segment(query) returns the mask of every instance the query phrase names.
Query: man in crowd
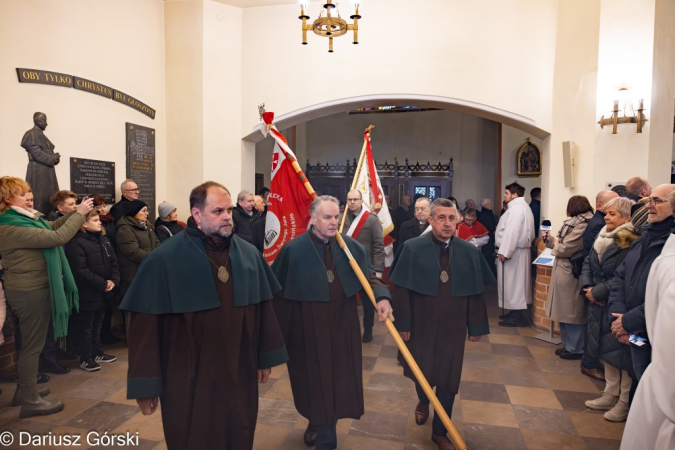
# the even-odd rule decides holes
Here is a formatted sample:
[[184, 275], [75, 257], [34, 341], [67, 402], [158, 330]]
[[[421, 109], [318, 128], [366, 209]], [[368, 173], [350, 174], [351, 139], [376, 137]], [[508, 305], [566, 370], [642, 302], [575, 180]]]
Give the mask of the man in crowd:
[[[347, 207], [344, 225], [343, 232], [364, 246], [368, 254], [369, 260], [375, 271], [377, 277], [382, 279], [382, 273], [384, 269], [384, 239], [382, 226], [377, 215], [369, 213], [363, 206], [363, 202], [362, 193], [355, 189], [350, 191], [347, 196]], [[372, 341], [372, 328], [374, 324], [374, 307], [368, 298], [362, 298], [363, 314], [363, 336], [362, 340], [366, 343]]]
[[396, 221], [395, 225], [398, 229], [402, 223], [409, 220], [413, 219], [414, 215], [414, 208], [411, 208], [411, 197], [408, 195], [403, 195], [401, 198], [401, 203], [396, 211]]
[[617, 193], [610, 190], [601, 190], [596, 196], [596, 203], [595, 205], [596, 211], [593, 217], [589, 222], [587, 227], [583, 235], [583, 257], [586, 258], [590, 252], [597, 235], [606, 224], [604, 219], [606, 214], [604, 210], [604, 205], [612, 199], [618, 197]]
[[255, 195], [257, 196], [254, 196], [254, 207], [257, 212], [261, 218], [265, 218], [266, 212], [266, 205], [265, 201], [263, 197], [259, 195]]
[[[481, 336], [489, 333], [488, 316], [483, 294], [485, 286], [496, 282], [481, 253], [473, 245], [454, 237], [457, 209], [450, 200], [440, 198], [431, 203], [430, 233], [407, 241], [397, 254], [389, 274], [395, 286], [392, 298], [397, 314], [396, 327], [431, 387], [436, 387], [436, 394], [447, 415], [451, 415], [454, 399], [459, 390], [465, 343], [468, 334], [470, 341], [477, 342]], [[424, 424], [429, 416], [429, 399], [420, 386], [404, 358], [399, 355], [399, 360], [404, 368], [404, 375], [414, 381], [419, 401], [415, 411], [415, 418], [418, 425]], [[446, 435], [447, 431], [438, 414], [434, 415], [432, 430], [432, 439], [440, 450], [455, 449]]]
[[115, 223], [121, 218], [125, 216], [124, 206], [126, 202], [130, 202], [139, 199], [139, 193], [140, 191], [136, 183], [132, 179], [127, 179], [122, 182], [120, 186], [122, 198], [110, 208], [109, 212], [113, 217]]
[[253, 222], [260, 220], [260, 216], [254, 207], [255, 203], [254, 195], [250, 192], [246, 190], [239, 191], [237, 198], [237, 204], [232, 213], [232, 218], [234, 225], [234, 231], [236, 235], [248, 242], [254, 244]]
[[534, 227], [535, 235], [538, 234], [540, 226], [541, 202], [541, 188], [535, 186], [530, 192], [531, 201], [529, 206], [532, 212], [533, 217], [534, 221]]
[[48, 215], [48, 220], [52, 221], [64, 216], [71, 212], [76, 210], [77, 206], [77, 194], [69, 190], [60, 190], [49, 199], [52, 210]]
[[120, 307], [131, 312], [127, 398], [136, 400], [144, 416], [154, 413], [161, 397], [161, 410], [167, 447], [171, 449], [252, 449], [258, 409], [258, 384], [267, 382], [272, 367], [287, 362], [287, 354], [270, 299], [280, 287], [261, 254], [252, 246], [233, 234], [231, 197], [227, 188], [215, 182], [207, 182], [191, 190], [190, 199], [191, 214], [186, 231], [165, 242], [145, 258]]
[[[672, 375], [675, 371], [675, 359], [672, 355], [672, 344], [675, 340], [675, 329], [672, 325], [672, 319], [675, 315], [675, 239], [675, 235], [671, 233], [660, 254], [651, 267], [645, 295], [645, 313], [646, 329], [652, 349], [652, 360], [641, 380], [631, 406], [621, 444], [622, 449], [627, 450], [643, 448], [648, 449], [662, 449], [673, 448], [675, 443], [675, 385], [672, 381]], [[670, 209], [675, 212], [675, 191], [669, 195]]]
[[535, 236], [533, 215], [523, 196], [525, 192], [524, 187], [515, 182], [506, 186], [505, 190], [504, 199], [508, 207], [501, 217], [497, 226], [495, 243], [498, 255], [497, 272], [498, 277], [499, 305], [504, 309], [508, 309], [510, 313], [500, 316], [499, 326], [512, 327], [525, 327], [530, 324], [526, 315], [528, 305], [532, 303], [531, 260], [531, 246]]
[[626, 182], [626, 196], [632, 200], [636, 201], [636, 202], [645, 197], [649, 197], [651, 195], [652, 189], [649, 183], [646, 179], [639, 177], [633, 177]]
[[[310, 421], [303, 437], [306, 444], [320, 450], [337, 448], [336, 424], [338, 419], [347, 418], [359, 419], [364, 412], [361, 339], [356, 294], [361, 291], [361, 298], [368, 299], [342, 250], [338, 247], [335, 237], [338, 229], [339, 201], [332, 196], [320, 196], [314, 199], [310, 207], [311, 225], [307, 232], [286, 244], [274, 261], [272, 268], [283, 289], [273, 303], [289, 353], [288, 371], [295, 405], [299, 413]], [[377, 310], [380, 321], [393, 318], [388, 287], [375, 274], [369, 263], [368, 254], [363, 246], [348, 236], [342, 236], [349, 250], [373, 288], [378, 305]]]
[[477, 215], [475, 209], [470, 208], [464, 211], [464, 221], [457, 226], [457, 231], [456, 235], [461, 239], [470, 243], [480, 250], [489, 240], [489, 235], [488, 231], [477, 219]]
[[487, 244], [480, 249], [494, 275], [496, 275], [495, 259], [494, 255], [495, 247], [495, 233], [497, 225], [497, 221], [492, 208], [492, 200], [486, 198], [481, 201], [482, 209], [476, 213], [477, 220], [488, 230], [489, 239]]
[[401, 224], [397, 241], [396, 241], [398, 249], [408, 240], [421, 235], [428, 227], [429, 225], [428, 219], [430, 215], [430, 200], [426, 197], [419, 197], [415, 203], [414, 213], [415, 217], [412, 219]]
[[474, 199], [467, 199], [465, 202], [465, 206], [464, 211], [466, 211], [469, 209], [475, 209], [475, 203]]
[[[612, 332], [618, 340], [630, 346], [636, 381], [640, 380], [651, 359], [651, 347], [648, 343], [644, 305], [647, 282], [652, 264], [660, 254], [675, 224], [668, 198], [675, 189], [675, 185], [665, 183], [652, 190], [647, 207], [649, 211], [648, 223], [643, 229], [642, 235], [632, 245], [622, 265], [616, 269], [609, 296], [609, 310]], [[645, 339], [646, 345], [629, 344], [630, 335]], [[629, 406], [625, 405], [624, 420]]]

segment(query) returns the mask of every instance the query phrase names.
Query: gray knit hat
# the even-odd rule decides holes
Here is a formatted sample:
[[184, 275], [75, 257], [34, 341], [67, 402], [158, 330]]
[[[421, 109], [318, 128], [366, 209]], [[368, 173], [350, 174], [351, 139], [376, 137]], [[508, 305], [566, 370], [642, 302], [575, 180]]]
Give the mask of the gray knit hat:
[[174, 205], [166, 201], [161, 203], [158, 206], [159, 217], [163, 220], [169, 215], [176, 209], [178, 209]]

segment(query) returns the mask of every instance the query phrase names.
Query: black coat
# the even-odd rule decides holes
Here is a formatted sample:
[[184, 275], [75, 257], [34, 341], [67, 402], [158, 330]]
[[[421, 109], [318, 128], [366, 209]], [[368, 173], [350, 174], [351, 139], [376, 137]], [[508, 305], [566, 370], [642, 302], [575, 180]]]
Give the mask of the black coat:
[[155, 233], [160, 242], [162, 242], [179, 233], [183, 232], [184, 228], [176, 221], [165, 221], [160, 218], [157, 218], [154, 225]]
[[414, 206], [410, 205], [407, 212], [401, 205], [396, 209], [395, 218], [395, 226], [401, 227], [404, 222], [414, 219]]
[[487, 228], [489, 235], [489, 242], [480, 249], [493, 272], [496, 273], [495, 262], [494, 264], [495, 256], [495, 233], [497, 225], [497, 220], [492, 210], [484, 208], [482, 208], [481, 211], [477, 211], [477, 220]]
[[397, 245], [397, 249], [401, 247], [407, 240], [420, 236], [422, 232], [419, 226], [419, 221], [416, 217], [411, 220], [409, 220], [402, 223], [399, 230], [398, 237], [396, 241]]
[[614, 320], [613, 313], [623, 314], [622, 321], [623, 328], [629, 333], [638, 335], [647, 338], [646, 324], [644, 310], [646, 287], [650, 269], [655, 259], [659, 256], [675, 222], [672, 216], [664, 221], [654, 224], [649, 224], [642, 228], [642, 235], [632, 245], [622, 265], [617, 268], [610, 290], [608, 317], [611, 324]]
[[105, 235], [79, 231], [72, 240], [65, 245], [65, 252], [79, 292], [79, 304], [80, 310], [89, 311], [100, 310], [108, 306], [112, 306], [114, 295], [113, 291], [105, 292], [107, 285], [107, 280], [111, 280], [117, 287], [120, 283], [120, 272], [117, 258], [111, 243]]
[[115, 203], [109, 210], [109, 214], [113, 216], [115, 224], [121, 218], [125, 216], [126, 212], [125, 213], [124, 207], [126, 202], [131, 202], [125, 197], [123, 195], [119, 202]]
[[612, 335], [608, 315], [608, 304], [610, 290], [616, 268], [622, 263], [628, 253], [631, 243], [638, 237], [631, 230], [620, 230], [615, 239], [615, 245], [606, 250], [601, 262], [597, 251], [591, 247], [590, 255], [585, 259], [579, 282], [581, 293], [585, 298], [585, 288], [592, 287], [592, 293], [597, 302], [605, 303], [604, 306], [597, 303], [587, 302], [587, 318], [588, 322], [586, 352], [591, 357], [598, 357], [615, 367], [624, 370], [632, 369], [629, 346], [622, 344]]
[[265, 242], [264, 244], [265, 230], [266, 221], [263, 217], [263, 219], [255, 221], [252, 226], [253, 236], [253, 244], [261, 253], [264, 252], [264, 248]]
[[597, 210], [594, 215], [589, 222], [583, 236], [583, 257], [586, 258], [589, 254], [596, 238], [598, 234], [605, 225], [606, 224], [604, 219], [605, 213], [601, 211]]
[[260, 216], [254, 208], [253, 213], [250, 217], [245, 210], [241, 206], [237, 204], [233, 210], [232, 215], [234, 226], [234, 233], [241, 238], [252, 244], [254, 243], [253, 222], [261, 220]]
[[534, 223], [534, 227], [535, 235], [539, 235], [540, 221], [540, 208], [541, 210], [540, 200], [533, 199], [529, 205], [533, 215]]

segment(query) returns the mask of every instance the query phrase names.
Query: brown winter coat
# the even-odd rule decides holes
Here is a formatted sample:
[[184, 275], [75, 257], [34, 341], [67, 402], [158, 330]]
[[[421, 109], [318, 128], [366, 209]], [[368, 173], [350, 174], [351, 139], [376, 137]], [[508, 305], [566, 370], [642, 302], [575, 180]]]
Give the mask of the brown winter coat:
[[587, 323], [586, 308], [586, 300], [580, 293], [579, 281], [572, 273], [572, 265], [570, 260], [583, 256], [583, 235], [589, 222], [582, 222], [567, 233], [562, 242], [553, 247], [552, 254], [556, 257], [553, 266], [546, 308], [547, 314], [553, 321], [565, 323], [582, 325]]
[[119, 262], [121, 281], [120, 286], [122, 298], [124, 296], [135, 276], [142, 259], [159, 245], [159, 241], [156, 236], [149, 223], [147, 229], [142, 228], [134, 217], [124, 216], [117, 221], [116, 243], [118, 251], [116, 252]]

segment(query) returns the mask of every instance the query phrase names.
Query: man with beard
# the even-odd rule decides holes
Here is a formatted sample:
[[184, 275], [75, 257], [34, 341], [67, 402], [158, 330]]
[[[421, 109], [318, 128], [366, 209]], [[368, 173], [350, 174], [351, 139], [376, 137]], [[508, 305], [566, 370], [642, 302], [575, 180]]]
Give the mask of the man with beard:
[[[454, 236], [456, 225], [457, 208], [452, 201], [440, 198], [431, 203], [430, 232], [407, 241], [397, 254], [390, 272], [390, 280], [395, 286], [392, 297], [398, 318], [395, 324], [403, 340], [408, 342], [408, 348], [431, 387], [436, 387], [436, 394], [447, 415], [451, 414], [455, 396], [459, 390], [465, 343], [468, 334], [470, 342], [478, 342], [482, 336], [489, 333], [488, 316], [483, 293], [486, 285], [495, 284], [495, 280], [485, 260], [478, 249], [471, 244]], [[404, 369], [404, 375], [414, 381], [419, 401], [415, 413], [416, 424], [423, 425], [429, 416], [429, 400], [400, 352], [398, 358]], [[447, 431], [439, 416], [435, 413], [431, 438], [440, 450], [447, 450], [455, 448], [446, 436]]]
[[206, 182], [192, 190], [190, 197], [191, 216], [185, 231], [169, 240], [145, 258], [120, 307], [131, 313], [127, 398], [136, 399], [144, 415], [155, 413], [160, 398], [165, 437], [168, 449], [205, 449], [216, 448], [236, 450], [252, 448], [258, 408], [258, 384], [267, 382], [272, 367], [286, 362], [287, 354], [270, 299], [280, 287], [262, 256], [254, 247], [232, 233], [232, 202], [229, 191], [217, 182]]
[[[288, 369], [296, 410], [310, 421], [303, 439], [308, 446], [316, 445], [317, 450], [335, 449], [337, 445], [336, 424], [338, 419], [347, 418], [359, 419], [364, 413], [361, 340], [360, 325], [355, 294], [361, 291], [361, 298], [368, 299], [343, 250], [338, 247], [335, 237], [338, 228], [339, 202], [332, 196], [320, 196], [314, 199], [310, 207], [311, 225], [307, 232], [286, 244], [274, 261], [272, 268], [283, 289], [273, 302], [289, 353]], [[376, 277], [364, 247], [350, 237], [342, 235], [346, 245], [364, 274], [369, 277], [378, 303], [377, 310], [381, 322], [389, 316], [393, 320], [388, 286]]]

